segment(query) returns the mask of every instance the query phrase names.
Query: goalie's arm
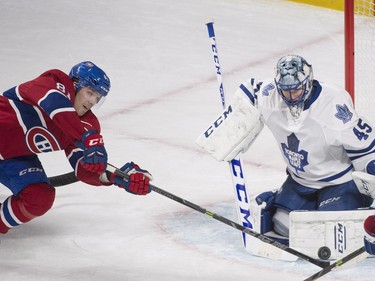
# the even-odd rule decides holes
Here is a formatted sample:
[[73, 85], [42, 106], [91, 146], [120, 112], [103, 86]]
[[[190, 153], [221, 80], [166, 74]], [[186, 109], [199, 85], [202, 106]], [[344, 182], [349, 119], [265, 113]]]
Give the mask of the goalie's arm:
[[220, 161], [230, 161], [236, 157], [241, 152], [245, 152], [250, 146], [265, 126], [261, 120], [261, 113], [250, 101], [244, 94], [237, 92], [229, 105], [225, 109], [221, 115], [198, 137], [196, 141], [198, 145], [215, 158]]

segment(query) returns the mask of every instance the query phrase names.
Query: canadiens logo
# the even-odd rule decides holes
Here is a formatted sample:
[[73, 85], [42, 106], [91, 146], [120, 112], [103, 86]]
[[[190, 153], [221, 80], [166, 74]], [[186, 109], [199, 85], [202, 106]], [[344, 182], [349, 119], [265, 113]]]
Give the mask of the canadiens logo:
[[32, 127], [26, 134], [26, 142], [29, 149], [34, 153], [43, 153], [61, 150], [60, 146], [57, 141], [55, 137], [48, 131], [45, 128], [41, 127]]

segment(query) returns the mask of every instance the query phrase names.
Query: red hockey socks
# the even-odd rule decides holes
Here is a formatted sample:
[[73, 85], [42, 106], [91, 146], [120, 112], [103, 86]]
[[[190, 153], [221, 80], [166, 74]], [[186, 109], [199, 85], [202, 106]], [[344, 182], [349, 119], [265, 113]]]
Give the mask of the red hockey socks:
[[54, 201], [55, 195], [55, 189], [49, 185], [44, 183], [39, 183], [37, 184], [33, 184], [28, 186], [24, 189], [16, 196], [13, 195], [9, 197], [1, 204], [0, 213], [0, 234], [3, 234], [13, 227], [27, 222], [31, 220], [36, 217], [40, 216], [46, 213], [52, 206]]

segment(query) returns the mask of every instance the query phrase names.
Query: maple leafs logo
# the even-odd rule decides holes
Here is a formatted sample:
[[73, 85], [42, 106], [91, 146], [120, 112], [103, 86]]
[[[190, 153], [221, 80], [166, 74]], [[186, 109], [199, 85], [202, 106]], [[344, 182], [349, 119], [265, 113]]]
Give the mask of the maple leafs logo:
[[341, 105], [337, 104], [336, 106], [337, 114], [336, 112], [335, 117], [342, 121], [343, 121], [344, 124], [351, 120], [353, 114], [345, 104]]
[[289, 144], [282, 143], [281, 146], [285, 156], [289, 162], [290, 165], [294, 168], [296, 173], [298, 174], [300, 172], [305, 172], [304, 167], [309, 164], [307, 160], [308, 154], [305, 150], [299, 150], [299, 147], [300, 141], [293, 132], [292, 134], [287, 137], [287, 143]]

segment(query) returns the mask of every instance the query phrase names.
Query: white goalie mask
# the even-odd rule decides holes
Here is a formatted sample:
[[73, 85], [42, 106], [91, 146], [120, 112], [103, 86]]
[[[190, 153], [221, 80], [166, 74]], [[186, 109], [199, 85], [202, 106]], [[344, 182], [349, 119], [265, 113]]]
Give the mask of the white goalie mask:
[[288, 55], [279, 59], [276, 65], [276, 71], [275, 82], [278, 92], [288, 106], [298, 106], [302, 105], [304, 101], [306, 101], [309, 96], [310, 95], [313, 83], [313, 73], [312, 66], [303, 58], [297, 55]]

